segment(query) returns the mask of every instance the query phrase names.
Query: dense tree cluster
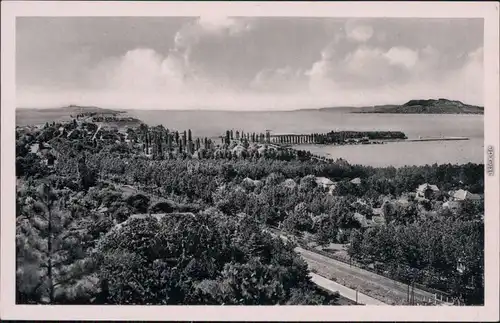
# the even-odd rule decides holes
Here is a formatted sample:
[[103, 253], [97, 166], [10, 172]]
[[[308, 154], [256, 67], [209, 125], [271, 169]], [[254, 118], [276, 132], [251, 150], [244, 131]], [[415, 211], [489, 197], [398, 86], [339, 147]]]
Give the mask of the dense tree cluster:
[[[335, 302], [335, 297], [316, 290], [307, 277], [307, 267], [291, 248], [262, 230], [266, 226], [278, 227], [296, 236], [310, 236], [318, 244], [349, 243], [349, 255], [360, 262], [382, 262], [387, 273], [401, 280], [407, 279], [408, 268], [416, 272], [414, 279], [427, 286], [440, 288], [478, 303], [482, 303], [484, 247], [483, 227], [484, 201], [464, 202], [453, 211], [442, 204], [450, 199], [449, 191], [461, 188], [481, 195], [484, 191], [484, 165], [430, 165], [422, 167], [376, 168], [349, 164], [342, 160], [324, 162], [307, 153], [289, 149], [277, 150], [255, 145], [250, 133], [228, 131], [220, 146], [208, 138], [195, 138], [190, 130], [181, 132], [143, 125], [126, 131], [126, 135], [112, 130], [99, 129], [117, 140], [96, 137], [97, 125], [86, 122], [47, 125], [39, 129], [27, 131], [20, 129], [16, 132], [17, 219], [17, 281], [18, 301], [22, 303], [191, 304], [328, 304]], [[414, 197], [415, 188], [424, 183], [436, 184], [442, 192], [430, 200], [419, 200]], [[359, 218], [373, 219], [375, 210], [382, 214], [385, 224], [367, 227]], [[57, 159], [54, 165], [46, 163], [45, 150], [53, 151]], [[136, 217], [150, 213], [163, 215], [160, 220], [153, 216]], [[322, 185], [321, 178], [327, 178], [331, 182]], [[245, 149], [240, 152], [233, 151], [238, 145]]]
[[130, 220], [118, 229], [113, 229], [101, 240], [95, 255], [101, 264], [98, 274], [100, 280], [107, 282], [106, 303], [117, 304], [190, 304], [264, 305], [283, 304], [326, 304], [334, 302], [334, 297], [326, 297], [316, 293], [313, 284], [309, 281], [307, 267], [305, 263], [295, 255], [291, 247], [263, 232], [258, 223], [249, 217], [231, 217], [214, 210], [209, 210], [196, 215], [189, 213], [171, 213], [158, 220], [153, 217]]

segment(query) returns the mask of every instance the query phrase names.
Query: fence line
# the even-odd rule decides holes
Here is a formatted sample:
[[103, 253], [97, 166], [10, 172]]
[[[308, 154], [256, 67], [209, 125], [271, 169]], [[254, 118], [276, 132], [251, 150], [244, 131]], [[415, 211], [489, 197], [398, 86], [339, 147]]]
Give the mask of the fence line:
[[[332, 259], [336, 260], [345, 264], [359, 268], [392, 280], [398, 283], [408, 285], [405, 283], [400, 281], [389, 275], [388, 275], [381, 271], [376, 269], [373, 269], [365, 265], [359, 263], [353, 260], [352, 261], [348, 261], [344, 258], [331, 253], [313, 248], [307, 245], [303, 239], [283, 232], [276, 227], [270, 226], [270, 229], [280, 234], [283, 234], [288, 237], [293, 239], [299, 246], [305, 249], [319, 254]], [[426, 286], [415, 282], [413, 285], [415, 287], [422, 290], [435, 295], [434, 299], [421, 299], [421, 305], [427, 305], [441, 303], [450, 303], [454, 301], [448, 293], [432, 288]], [[419, 305], [417, 300], [414, 299], [415, 305]], [[421, 298], [420, 295], [416, 297]]]

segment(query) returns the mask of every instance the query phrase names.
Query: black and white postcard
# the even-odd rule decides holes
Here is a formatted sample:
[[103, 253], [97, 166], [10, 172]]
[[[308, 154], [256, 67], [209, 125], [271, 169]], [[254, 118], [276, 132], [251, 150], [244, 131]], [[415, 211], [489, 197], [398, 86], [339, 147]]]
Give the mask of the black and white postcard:
[[252, 320], [498, 320], [499, 218], [498, 146], [499, 106], [498, 3], [270, 2], [36, 2], [2, 2], [2, 112], [1, 315], [6, 319]]

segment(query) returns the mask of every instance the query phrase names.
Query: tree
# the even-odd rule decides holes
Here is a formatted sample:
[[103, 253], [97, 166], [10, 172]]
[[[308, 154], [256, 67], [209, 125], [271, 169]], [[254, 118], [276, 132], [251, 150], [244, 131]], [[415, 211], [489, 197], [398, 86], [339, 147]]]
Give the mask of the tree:
[[97, 169], [88, 167], [87, 164], [87, 159], [85, 155], [82, 155], [79, 160], [78, 163], [78, 170], [80, 185], [83, 190], [87, 190], [91, 187], [96, 185], [98, 177], [98, 173]]
[[323, 299], [319, 300], [308, 277], [307, 264], [288, 246], [284, 245], [282, 241], [261, 231], [257, 223], [248, 217], [238, 218], [228, 217], [214, 210], [210, 210], [199, 214], [170, 214], [158, 220], [153, 217], [129, 220], [105, 236], [97, 247], [96, 258], [100, 266], [98, 273], [99, 280], [107, 285], [107, 304], [189, 304], [193, 305], [210, 304], [283, 304], [293, 300], [308, 303], [306, 299], [297, 297], [301, 292], [308, 294], [317, 302], [324, 303], [331, 300]]
[[311, 232], [313, 227], [313, 222], [310, 216], [304, 203], [300, 203], [295, 207], [294, 211], [291, 215], [286, 218], [283, 224], [284, 229], [295, 234], [305, 232]]
[[355, 229], [351, 231], [351, 235], [349, 239], [349, 243], [348, 250], [349, 255], [354, 258], [361, 259], [363, 256], [362, 244], [363, 240], [363, 235], [359, 230]]
[[177, 131], [175, 131], [175, 139], [176, 145], [179, 145], [179, 141], [180, 143], [179, 138], [179, 132]]
[[21, 216], [17, 218], [16, 246], [17, 260], [16, 285], [18, 301], [22, 303], [47, 303], [51, 304], [72, 302], [76, 301], [87, 302], [95, 289], [95, 279], [88, 274], [93, 264], [86, 256], [84, 244], [80, 243], [85, 239], [86, 231], [65, 207], [67, 197], [62, 193], [56, 192], [46, 184], [42, 184], [38, 189], [36, 198], [22, 212]]
[[338, 231], [333, 220], [329, 215], [325, 214], [321, 214], [321, 215], [314, 219], [313, 218], [314, 224], [313, 230], [315, 231], [315, 235], [316, 241], [319, 245], [323, 246], [335, 241], [337, 236]]
[[182, 145], [185, 147], [187, 147], [187, 134], [185, 129], [182, 135]]

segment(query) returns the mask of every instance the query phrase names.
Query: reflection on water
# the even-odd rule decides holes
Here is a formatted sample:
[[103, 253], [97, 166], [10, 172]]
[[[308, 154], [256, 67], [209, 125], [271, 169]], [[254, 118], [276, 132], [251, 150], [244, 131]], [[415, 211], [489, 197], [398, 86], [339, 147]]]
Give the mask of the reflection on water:
[[335, 159], [342, 158], [353, 164], [358, 164], [374, 166], [393, 166], [398, 167], [408, 165], [444, 164], [448, 163], [455, 164], [462, 164], [470, 162], [477, 163], [484, 163], [484, 144], [482, 139], [473, 139], [461, 141], [442, 141], [420, 142], [394, 142], [381, 145], [345, 145], [341, 146], [323, 145], [300, 145], [295, 147], [304, 150], [308, 150], [315, 154]]

